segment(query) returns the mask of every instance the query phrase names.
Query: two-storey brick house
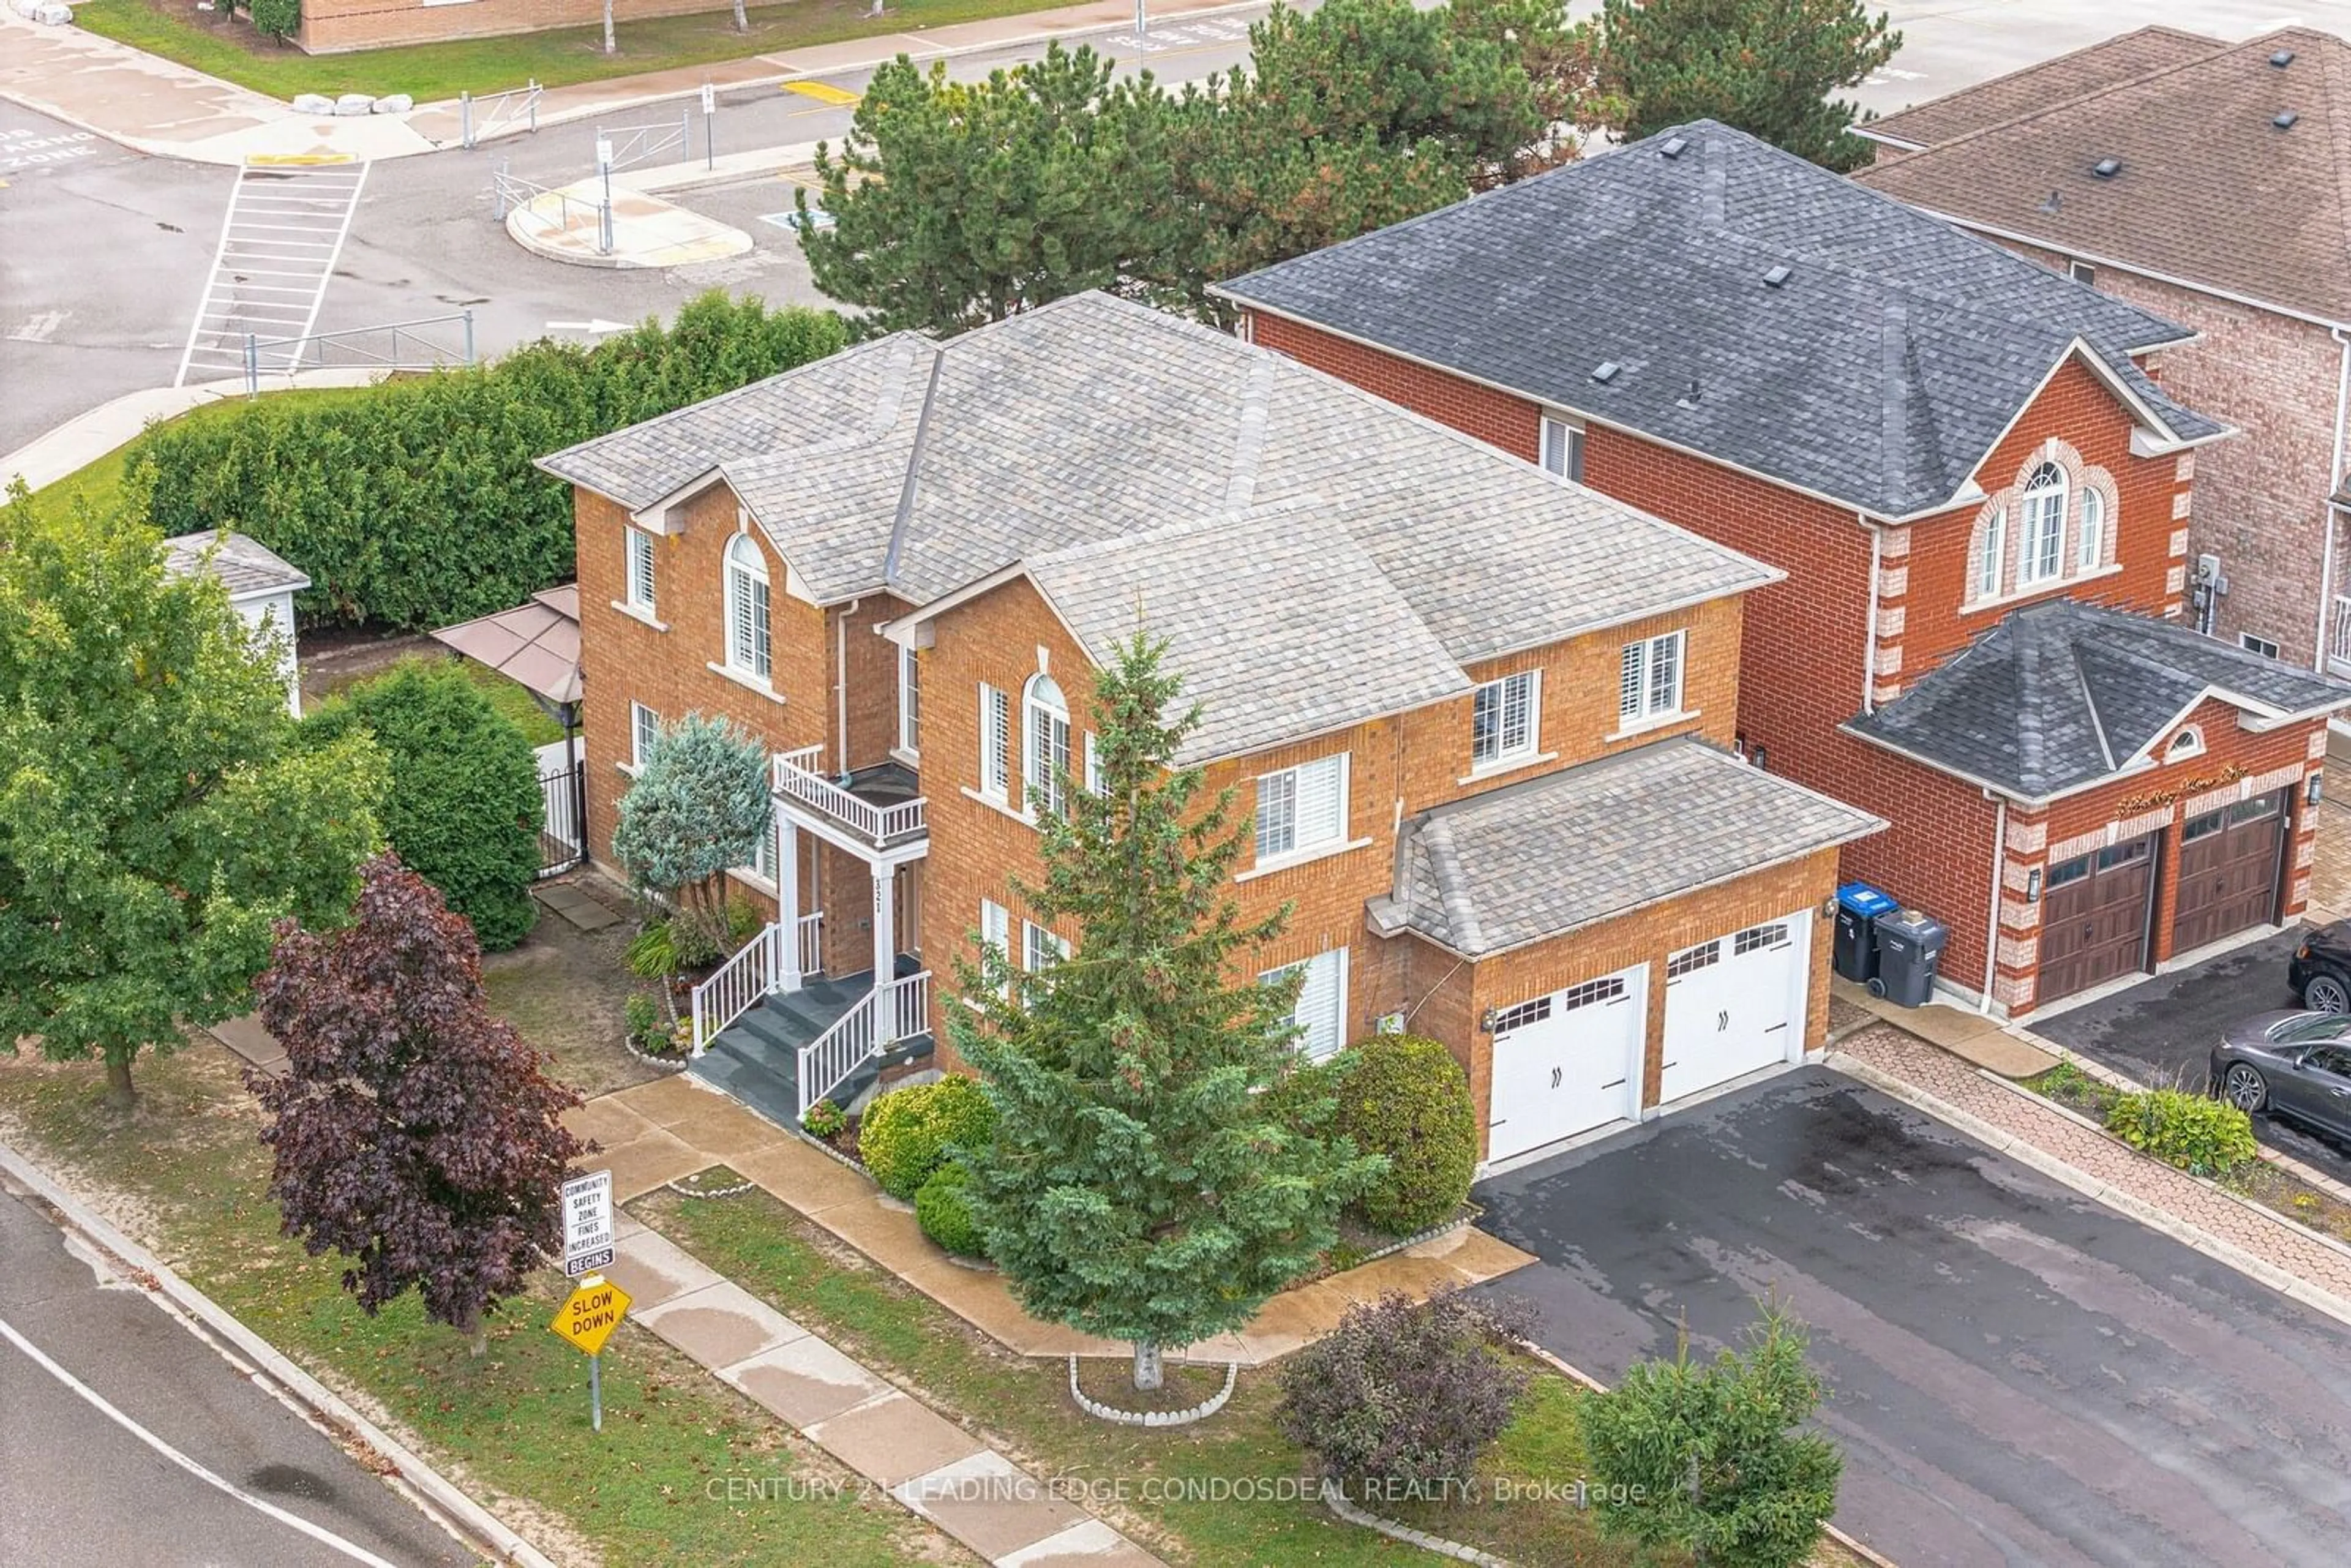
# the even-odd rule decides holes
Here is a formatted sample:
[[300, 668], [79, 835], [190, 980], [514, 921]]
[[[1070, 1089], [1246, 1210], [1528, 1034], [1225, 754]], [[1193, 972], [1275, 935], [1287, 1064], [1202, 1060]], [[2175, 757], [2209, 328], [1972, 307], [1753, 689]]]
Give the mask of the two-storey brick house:
[[[1055, 962], [1073, 936], [1032, 922], [1013, 884], [1039, 875], [1037, 811], [1088, 777], [1092, 670], [1138, 627], [1159, 638], [1204, 718], [1179, 758], [1234, 789], [1254, 835], [1232, 889], [1245, 915], [1292, 911], [1259, 972], [1301, 967], [1302, 1048], [1317, 1055], [1382, 1027], [1432, 1034], [1456, 1051], [1489, 1125], [1489, 1156], [1503, 1160], [1801, 1056], [1824, 1036], [1829, 898], [1838, 846], [1879, 826], [1872, 817], [1734, 758], [1742, 603], [1778, 574], [1751, 559], [1270, 352], [1144, 308], [1084, 295], [940, 344], [900, 334], [545, 460], [577, 486], [589, 767], [626, 770], [637, 724], [696, 710], [733, 716], [777, 751], [778, 845], [747, 886], [773, 892], [778, 925], [705, 989], [717, 1014], [775, 987], [697, 1065], [757, 1102], [784, 1078], [783, 1112], [942, 1038], [953, 959], [987, 940], [1025, 967]], [[609, 859], [610, 806], [590, 835]]]
[[2163, 382], [2173, 395], [2241, 432], [2199, 457], [2189, 529], [2189, 620], [2223, 640], [2309, 667], [2351, 674], [2351, 493], [2345, 489], [2351, 385], [2351, 43], [2314, 28], [2291, 27], [2237, 44], [2152, 26], [1917, 107], [1862, 128], [1881, 144], [1877, 162], [1857, 180], [2116, 297], [2192, 327], [2198, 335], [2163, 353]]
[[1742, 645], [1738, 747], [1756, 762], [1889, 819], [1889, 831], [1849, 844], [1844, 866], [1947, 922], [1944, 983], [1970, 1002], [2016, 1014], [2301, 909], [2307, 894], [2308, 803], [2342, 687], [2198, 637], [2180, 625], [2192, 479], [2201, 449], [2228, 430], [2168, 396], [2144, 361], [2192, 334], [1722, 126], [1703, 120], [1225, 285], [1250, 338], [1771, 564], [1786, 578], [1752, 594]]

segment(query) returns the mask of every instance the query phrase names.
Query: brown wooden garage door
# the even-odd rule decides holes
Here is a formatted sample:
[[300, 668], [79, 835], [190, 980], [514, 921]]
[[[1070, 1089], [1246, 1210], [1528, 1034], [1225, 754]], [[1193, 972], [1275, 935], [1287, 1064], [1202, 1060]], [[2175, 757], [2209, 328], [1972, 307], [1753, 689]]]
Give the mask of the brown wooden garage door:
[[2155, 858], [2155, 836], [2149, 835], [2051, 865], [2046, 876], [2036, 1000], [2044, 1002], [2144, 968]]
[[2174, 953], [2187, 951], [2251, 926], [2268, 923], [2275, 917], [2284, 813], [2283, 794], [2272, 793], [2192, 818], [2183, 823], [2173, 942]]

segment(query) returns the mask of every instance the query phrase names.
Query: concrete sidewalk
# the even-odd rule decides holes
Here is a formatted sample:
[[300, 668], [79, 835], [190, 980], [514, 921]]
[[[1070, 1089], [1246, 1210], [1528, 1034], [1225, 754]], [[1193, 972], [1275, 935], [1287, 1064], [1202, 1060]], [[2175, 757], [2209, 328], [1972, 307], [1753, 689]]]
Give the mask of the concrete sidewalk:
[[[434, 152], [461, 142], [463, 116], [455, 99], [422, 105], [402, 115], [300, 117], [285, 102], [74, 27], [38, 25], [0, 7], [0, 97], [149, 154], [235, 166], [256, 156], [377, 160]], [[549, 127], [697, 94], [706, 83], [723, 91], [861, 71], [905, 54], [924, 61], [1090, 34], [1132, 29], [1134, 10], [1128, 0], [1088, 0], [1084, 4], [902, 33], [895, 32], [724, 61], [546, 89], [538, 102], [536, 125]], [[1158, 24], [1262, 7], [1261, 0], [1155, 0], [1152, 20]], [[499, 128], [498, 136], [524, 133], [520, 123]], [[397, 93], [401, 84], [387, 78], [376, 90]]]
[[[78, 470], [137, 437], [152, 423], [168, 419], [205, 404], [246, 396], [246, 386], [242, 378], [183, 386], [156, 388], [130, 393], [86, 412], [0, 459], [0, 487], [20, 476], [30, 489], [38, 490]], [[261, 391], [365, 386], [381, 378], [386, 372], [363, 369], [267, 373], [261, 378]]]

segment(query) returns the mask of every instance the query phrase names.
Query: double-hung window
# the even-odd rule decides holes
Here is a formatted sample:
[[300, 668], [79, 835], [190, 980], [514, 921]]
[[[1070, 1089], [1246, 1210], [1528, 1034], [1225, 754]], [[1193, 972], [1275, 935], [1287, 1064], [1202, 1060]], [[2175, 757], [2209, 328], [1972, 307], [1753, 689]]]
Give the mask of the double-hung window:
[[2094, 570], [2101, 564], [2104, 546], [2105, 518], [2105, 502], [2102, 492], [2085, 486], [2080, 502], [2080, 515], [2076, 558], [2078, 570], [2085, 571]]
[[1259, 862], [1308, 852], [1343, 841], [1347, 827], [1347, 755], [1342, 753], [1259, 778], [1256, 821], [1256, 855]]
[[661, 724], [655, 712], [643, 704], [632, 703], [631, 757], [631, 769], [642, 768], [649, 758], [660, 737]]
[[1472, 733], [1472, 768], [1489, 768], [1532, 756], [1536, 749], [1539, 672], [1525, 671], [1479, 685], [1473, 694]]
[[1290, 1021], [1301, 1031], [1293, 1040], [1293, 1048], [1309, 1060], [1320, 1060], [1334, 1053], [1345, 1043], [1344, 1030], [1348, 949], [1342, 947], [1322, 953], [1310, 959], [1265, 972], [1259, 979], [1274, 984], [1292, 975], [1303, 975]]
[[[1010, 922], [1008, 909], [992, 900], [982, 899], [980, 909], [979, 939], [983, 949], [992, 951], [1008, 964], [1010, 960], [1008, 946]], [[998, 995], [1005, 994], [1005, 988], [998, 987]]]
[[979, 687], [980, 794], [1000, 804], [1008, 802], [1010, 730], [1010, 698], [1006, 691], [983, 684]]
[[2019, 588], [2059, 577], [2063, 570], [2067, 486], [2064, 474], [2054, 464], [2043, 463], [2034, 471], [2022, 499], [2022, 529], [2017, 577]]
[[726, 551], [726, 592], [727, 625], [726, 663], [732, 668], [765, 683], [771, 674], [771, 649], [769, 607], [769, 585], [766, 563], [758, 547], [747, 535], [737, 535]]
[[1096, 736], [1090, 731], [1083, 736], [1082, 746], [1084, 774], [1084, 787], [1090, 794], [1100, 796], [1105, 792]]
[[1547, 416], [1541, 420], [1541, 465], [1550, 473], [1581, 484], [1584, 476], [1584, 431], [1583, 426], [1562, 420]]
[[1058, 816], [1065, 811], [1067, 778], [1071, 763], [1071, 732], [1068, 709], [1058, 684], [1041, 673], [1029, 681], [1024, 702], [1024, 772], [1028, 796], [1023, 805], [1037, 806]]
[[1620, 660], [1620, 722], [1627, 724], [1673, 715], [1681, 711], [1684, 632], [1677, 631], [1623, 645]]
[[1989, 600], [1998, 597], [2001, 591], [2004, 570], [2006, 512], [2004, 507], [1994, 510], [1984, 525], [1981, 553], [1978, 566], [1977, 598]]
[[1040, 973], [1066, 960], [1071, 952], [1070, 944], [1049, 929], [1032, 922], [1024, 921], [1024, 946], [1023, 967], [1029, 974]]
[[653, 536], [641, 529], [630, 528], [624, 529], [626, 542], [626, 603], [649, 616], [656, 614], [656, 570]]
[[918, 655], [913, 647], [900, 647], [899, 654], [899, 748], [909, 754], [917, 754], [919, 750], [920, 683]]

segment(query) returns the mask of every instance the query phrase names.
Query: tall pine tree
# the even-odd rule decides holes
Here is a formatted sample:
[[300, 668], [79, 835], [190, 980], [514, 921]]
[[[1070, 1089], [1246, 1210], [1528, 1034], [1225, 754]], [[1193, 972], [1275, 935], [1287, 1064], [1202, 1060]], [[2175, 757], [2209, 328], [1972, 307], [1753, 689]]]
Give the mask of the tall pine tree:
[[1070, 957], [1043, 973], [1019, 973], [993, 947], [956, 969], [966, 1007], [950, 1008], [949, 1036], [999, 1111], [993, 1144], [969, 1154], [973, 1213], [1015, 1295], [1032, 1314], [1134, 1345], [1135, 1386], [1158, 1387], [1162, 1346], [1191, 1344], [1246, 1324], [1267, 1299], [1311, 1268], [1335, 1239], [1334, 1218], [1384, 1164], [1279, 1118], [1261, 1093], [1292, 1068], [1296, 984], [1263, 985], [1254, 955], [1282, 928], [1288, 910], [1246, 924], [1227, 894], [1249, 824], [1235, 818], [1229, 791], [1206, 800], [1203, 771], [1170, 763], [1199, 716], [1196, 706], [1171, 719], [1181, 681], [1162, 668], [1165, 644], [1138, 634], [1096, 679], [1097, 793], [1065, 782], [1061, 814], [1036, 795], [1045, 870], [1042, 884], [1017, 889], [1033, 918], [1075, 938]]
[[1604, 0], [1602, 79], [1624, 101], [1624, 140], [1633, 141], [1667, 126], [1711, 117], [1831, 169], [1847, 172], [1870, 161], [1870, 144], [1850, 130], [1860, 112], [1855, 102], [1828, 96], [1834, 89], [1857, 86], [1891, 58], [1903, 42], [1883, 12], [1872, 18], [1858, 0]]

